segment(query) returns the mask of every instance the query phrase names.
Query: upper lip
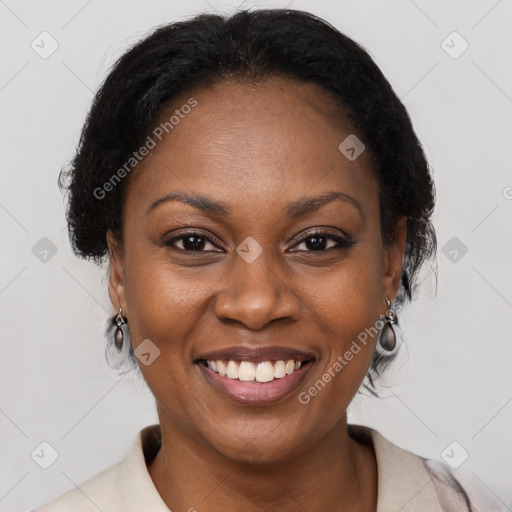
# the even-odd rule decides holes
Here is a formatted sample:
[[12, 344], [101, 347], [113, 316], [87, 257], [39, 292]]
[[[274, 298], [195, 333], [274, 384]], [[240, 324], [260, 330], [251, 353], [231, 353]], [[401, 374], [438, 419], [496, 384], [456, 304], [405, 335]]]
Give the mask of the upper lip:
[[246, 346], [234, 346], [228, 348], [212, 351], [201, 355], [195, 361], [221, 360], [250, 361], [255, 363], [273, 360], [275, 361], [282, 360], [286, 361], [291, 360], [304, 362], [308, 360], [315, 359], [314, 355], [310, 352], [279, 346], [258, 346], [254, 347]]

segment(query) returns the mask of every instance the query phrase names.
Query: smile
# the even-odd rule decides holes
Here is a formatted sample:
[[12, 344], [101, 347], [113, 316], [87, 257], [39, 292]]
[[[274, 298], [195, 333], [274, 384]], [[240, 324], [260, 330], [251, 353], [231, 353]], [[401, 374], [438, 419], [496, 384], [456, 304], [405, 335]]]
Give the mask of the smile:
[[238, 348], [215, 352], [205, 355], [196, 361], [202, 373], [206, 379], [215, 389], [236, 402], [246, 405], [270, 405], [287, 397], [299, 387], [316, 360], [313, 355], [292, 350], [275, 347], [248, 349], [244, 347]]
[[219, 360], [215, 361], [211, 360], [206, 362], [208, 368], [222, 376], [230, 379], [250, 382], [255, 381], [262, 383], [270, 382], [275, 379], [281, 379], [301, 368], [301, 361], [295, 361], [291, 359], [286, 361], [280, 360], [274, 363], [270, 361], [255, 363], [248, 361], [225, 361]]

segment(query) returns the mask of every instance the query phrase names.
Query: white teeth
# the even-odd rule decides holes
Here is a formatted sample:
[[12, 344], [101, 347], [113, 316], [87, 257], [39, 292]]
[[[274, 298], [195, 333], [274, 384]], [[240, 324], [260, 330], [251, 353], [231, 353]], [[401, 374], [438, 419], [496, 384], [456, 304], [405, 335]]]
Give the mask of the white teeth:
[[277, 361], [274, 365], [274, 377], [277, 378], [282, 378], [286, 376], [286, 366], [284, 361]]
[[239, 375], [239, 364], [234, 361], [230, 360], [228, 363], [226, 371], [226, 376], [229, 378], [234, 379], [238, 379]]
[[264, 383], [265, 382], [271, 382], [274, 378], [274, 368], [271, 362], [267, 361], [268, 362], [261, 362], [257, 364], [256, 371], [256, 381]]
[[280, 360], [273, 363], [269, 361], [261, 362], [256, 364], [249, 361], [245, 361], [237, 362], [231, 359], [227, 363], [221, 360], [213, 361], [206, 361], [208, 368], [220, 375], [231, 379], [243, 381], [255, 381], [263, 383], [272, 381], [274, 378], [279, 379], [284, 377], [300, 369], [302, 364], [301, 361], [287, 360], [288, 361]]
[[242, 361], [239, 366], [239, 373], [238, 378], [242, 381], [253, 381], [256, 377], [257, 373], [255, 364], [251, 362], [246, 361]]
[[222, 376], [226, 376], [226, 366], [223, 361], [219, 360], [216, 361], [217, 369], [218, 373]]

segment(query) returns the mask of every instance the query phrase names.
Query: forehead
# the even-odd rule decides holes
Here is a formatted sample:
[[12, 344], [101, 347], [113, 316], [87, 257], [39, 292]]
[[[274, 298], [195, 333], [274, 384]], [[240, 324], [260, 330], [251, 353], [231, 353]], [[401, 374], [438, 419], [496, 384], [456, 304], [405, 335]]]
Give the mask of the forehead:
[[[138, 199], [149, 204], [160, 196], [177, 188], [229, 199], [241, 206], [250, 202], [280, 202], [284, 199], [335, 189], [354, 195], [364, 193], [368, 196], [376, 186], [367, 152], [363, 152], [356, 160], [351, 161], [338, 149], [341, 142], [353, 134], [353, 129], [327, 92], [317, 85], [278, 78], [258, 83], [226, 81], [206, 88], [193, 89], [177, 98], [161, 114], [155, 126], [162, 126], [173, 117], [172, 129], [168, 129], [130, 179], [129, 193], [135, 189]], [[196, 103], [193, 108], [182, 109], [183, 105], [190, 104], [191, 97]]]

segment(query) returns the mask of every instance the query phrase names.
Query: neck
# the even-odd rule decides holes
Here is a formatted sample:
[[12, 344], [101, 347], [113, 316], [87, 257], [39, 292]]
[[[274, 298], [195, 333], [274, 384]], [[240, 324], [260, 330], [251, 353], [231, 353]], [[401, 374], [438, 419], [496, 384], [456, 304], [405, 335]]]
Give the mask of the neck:
[[358, 443], [348, 435], [345, 415], [324, 437], [297, 455], [275, 463], [258, 463], [244, 464], [228, 458], [169, 424], [161, 421], [162, 445], [156, 457], [148, 466], [148, 470], [160, 495], [170, 510], [195, 510], [205, 512], [223, 510], [243, 510], [247, 512], [260, 511], [264, 508], [284, 512], [302, 510], [324, 510], [368, 511], [376, 509], [377, 485], [376, 462], [372, 447]]

